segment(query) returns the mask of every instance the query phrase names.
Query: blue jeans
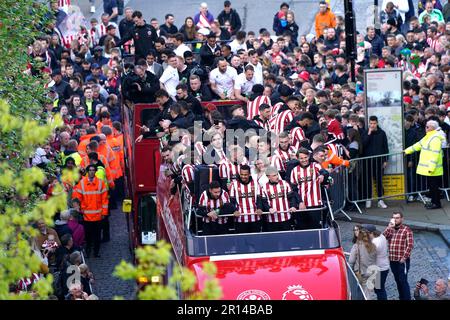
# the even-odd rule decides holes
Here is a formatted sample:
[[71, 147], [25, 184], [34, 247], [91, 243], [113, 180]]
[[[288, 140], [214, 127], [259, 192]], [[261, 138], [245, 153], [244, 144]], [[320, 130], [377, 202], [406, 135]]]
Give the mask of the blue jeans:
[[389, 270], [384, 270], [386, 271], [381, 271], [377, 276], [377, 280], [378, 280], [378, 276], [379, 278], [379, 282], [377, 281], [380, 285], [380, 286], [377, 290], [376, 286], [374, 290], [377, 296], [377, 300], [387, 300], [387, 295], [385, 287], [385, 283], [389, 272]]
[[398, 261], [391, 261], [390, 266], [396, 282], [399, 294], [399, 300], [411, 300], [411, 296], [410, 289], [407, 279], [408, 272], [410, 267], [410, 259], [407, 259], [405, 263], [401, 263]]

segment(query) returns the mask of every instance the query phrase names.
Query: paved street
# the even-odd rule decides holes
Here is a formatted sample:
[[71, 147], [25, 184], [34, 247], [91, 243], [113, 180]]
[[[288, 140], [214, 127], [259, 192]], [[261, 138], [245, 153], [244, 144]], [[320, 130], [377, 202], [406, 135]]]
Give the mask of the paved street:
[[[429, 280], [433, 284], [436, 279], [441, 278], [447, 279], [449, 273], [450, 259], [450, 253], [446, 244], [439, 235], [429, 232], [414, 232], [414, 239], [415, 245], [412, 253], [410, 270], [408, 280], [412, 290], [416, 282], [422, 278]], [[343, 221], [338, 221], [341, 231], [341, 236], [343, 240], [343, 247], [345, 252], [350, 252], [352, 245], [351, 241], [353, 234], [352, 229], [355, 223]], [[390, 272], [387, 279], [386, 287], [389, 300], [398, 300], [398, 293], [392, 272]], [[383, 232], [384, 226], [378, 225], [377, 229]]]
[[102, 243], [100, 252], [101, 258], [91, 258], [86, 261], [95, 277], [95, 284], [93, 288], [94, 293], [102, 300], [108, 300], [112, 299], [116, 296], [121, 296], [127, 299], [134, 299], [135, 282], [129, 281], [124, 281], [112, 276], [115, 266], [119, 264], [121, 260], [130, 261], [132, 260], [129, 248], [129, 241], [125, 215], [119, 210], [114, 210], [110, 218], [111, 241], [107, 243]]

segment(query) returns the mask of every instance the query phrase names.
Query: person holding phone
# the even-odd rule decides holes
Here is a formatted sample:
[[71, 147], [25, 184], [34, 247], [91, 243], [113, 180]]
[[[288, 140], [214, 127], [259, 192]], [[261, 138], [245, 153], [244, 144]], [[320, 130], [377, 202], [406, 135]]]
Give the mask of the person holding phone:
[[409, 286], [407, 278], [410, 266], [410, 258], [414, 243], [412, 230], [407, 226], [403, 224], [403, 214], [400, 212], [394, 212], [392, 218], [389, 223], [383, 234], [389, 243], [389, 255], [390, 267], [397, 285], [400, 300], [411, 300], [410, 286]]
[[450, 300], [450, 296], [447, 293], [448, 286], [446, 281], [444, 279], [440, 279], [436, 280], [433, 294], [430, 294], [428, 286], [429, 281], [423, 278], [417, 282], [416, 287], [414, 291], [414, 296], [415, 300]]

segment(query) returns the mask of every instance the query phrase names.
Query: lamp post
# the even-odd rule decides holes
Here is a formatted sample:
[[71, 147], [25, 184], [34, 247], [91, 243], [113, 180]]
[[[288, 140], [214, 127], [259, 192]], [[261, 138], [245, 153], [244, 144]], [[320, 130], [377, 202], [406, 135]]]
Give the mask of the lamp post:
[[351, 81], [356, 83], [355, 66], [355, 59], [357, 58], [356, 41], [356, 30], [355, 17], [353, 7], [353, 0], [344, 0], [345, 23], [346, 43], [346, 55], [348, 60], [350, 60], [351, 68]]

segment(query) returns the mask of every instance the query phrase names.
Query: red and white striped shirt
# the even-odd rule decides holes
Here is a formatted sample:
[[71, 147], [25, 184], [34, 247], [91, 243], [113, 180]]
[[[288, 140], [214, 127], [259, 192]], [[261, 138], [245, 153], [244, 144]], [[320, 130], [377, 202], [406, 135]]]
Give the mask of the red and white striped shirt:
[[271, 105], [271, 102], [269, 97], [265, 96], [261, 95], [263, 96], [258, 96], [255, 100], [247, 102], [247, 120], [251, 120], [256, 116], [260, 114], [259, 111], [259, 106], [262, 104], [266, 104]]
[[287, 125], [293, 121], [294, 117], [294, 113], [290, 110], [285, 110], [277, 115], [275, 119], [275, 125], [272, 131], [278, 134], [284, 131], [284, 129]]
[[270, 120], [263, 122], [262, 120], [258, 119], [253, 119], [254, 122], [259, 126], [264, 129], [268, 131], [271, 131]]
[[219, 166], [219, 175], [221, 179], [236, 180], [239, 175], [241, 165], [248, 164], [247, 158], [243, 158], [245, 159], [240, 163], [233, 163], [229, 160], [223, 161]]
[[272, 105], [271, 116], [273, 117], [277, 115], [279, 111], [279, 110], [284, 104], [284, 102], [280, 102], [276, 103], [273, 107]]
[[32, 273], [32, 274], [31, 278], [23, 278], [18, 281], [17, 286], [17, 291], [22, 291], [27, 292], [30, 286], [38, 282], [42, 277], [40, 274], [36, 273]]
[[96, 28], [91, 28], [89, 32], [90, 34], [91, 40], [90, 47], [95, 47], [97, 45], [98, 41], [96, 32]]
[[293, 191], [292, 190], [289, 184], [285, 180], [280, 179], [277, 184], [266, 183], [262, 188], [262, 196], [268, 200], [269, 206], [277, 211], [277, 213], [268, 215], [268, 222], [281, 222], [289, 220], [291, 216], [290, 212], [288, 212], [289, 208], [288, 194]]
[[291, 129], [290, 133], [291, 139], [291, 145], [297, 149], [298, 150], [301, 146], [301, 142], [307, 139], [305, 134], [302, 128], [300, 127], [296, 127], [292, 129]]
[[328, 123], [328, 132], [334, 134], [334, 135], [336, 138], [336, 139], [340, 140], [344, 139], [344, 135], [340, 122], [335, 119], [331, 119]]
[[[199, 201], [199, 207], [206, 207], [206, 209], [207, 213], [208, 213], [214, 210], [219, 209], [223, 206], [224, 203], [228, 203], [230, 202], [230, 198], [228, 193], [227, 192], [222, 190], [222, 192], [219, 198], [220, 199], [210, 199], [208, 195], [208, 191], [206, 189], [201, 195]], [[223, 217], [221, 218], [219, 217], [216, 221], [220, 224], [224, 224], [226, 223], [228, 219], [227, 217]], [[203, 220], [206, 224], [212, 221], [209, 217], [204, 217]]]
[[97, 26], [97, 35], [99, 40], [103, 35], [107, 34], [106, 33], [106, 30], [107, 26], [106, 26], [102, 23], [98, 25]]
[[290, 180], [292, 184], [297, 184], [299, 189], [299, 193], [302, 200], [306, 207], [318, 206], [322, 205], [321, 193], [320, 184], [318, 177], [320, 176], [319, 171], [321, 170], [321, 166], [317, 163], [312, 163], [304, 168], [300, 166], [295, 167], [291, 173]]
[[194, 180], [194, 169], [195, 169], [194, 165], [190, 164], [185, 164], [187, 165], [184, 165], [182, 170], [181, 173], [183, 182], [187, 185], [188, 184], [193, 182]]
[[230, 191], [230, 197], [236, 199], [237, 207], [238, 210], [242, 215], [236, 218], [236, 222], [243, 223], [260, 221], [261, 217], [255, 214], [257, 209], [256, 205], [257, 197], [262, 196], [260, 187], [253, 179], [247, 184], [242, 183], [238, 180], [233, 180]]
[[271, 166], [274, 166], [279, 171], [286, 171], [286, 168], [284, 163], [280, 155], [272, 155], [274, 156], [270, 157], [270, 162]]

